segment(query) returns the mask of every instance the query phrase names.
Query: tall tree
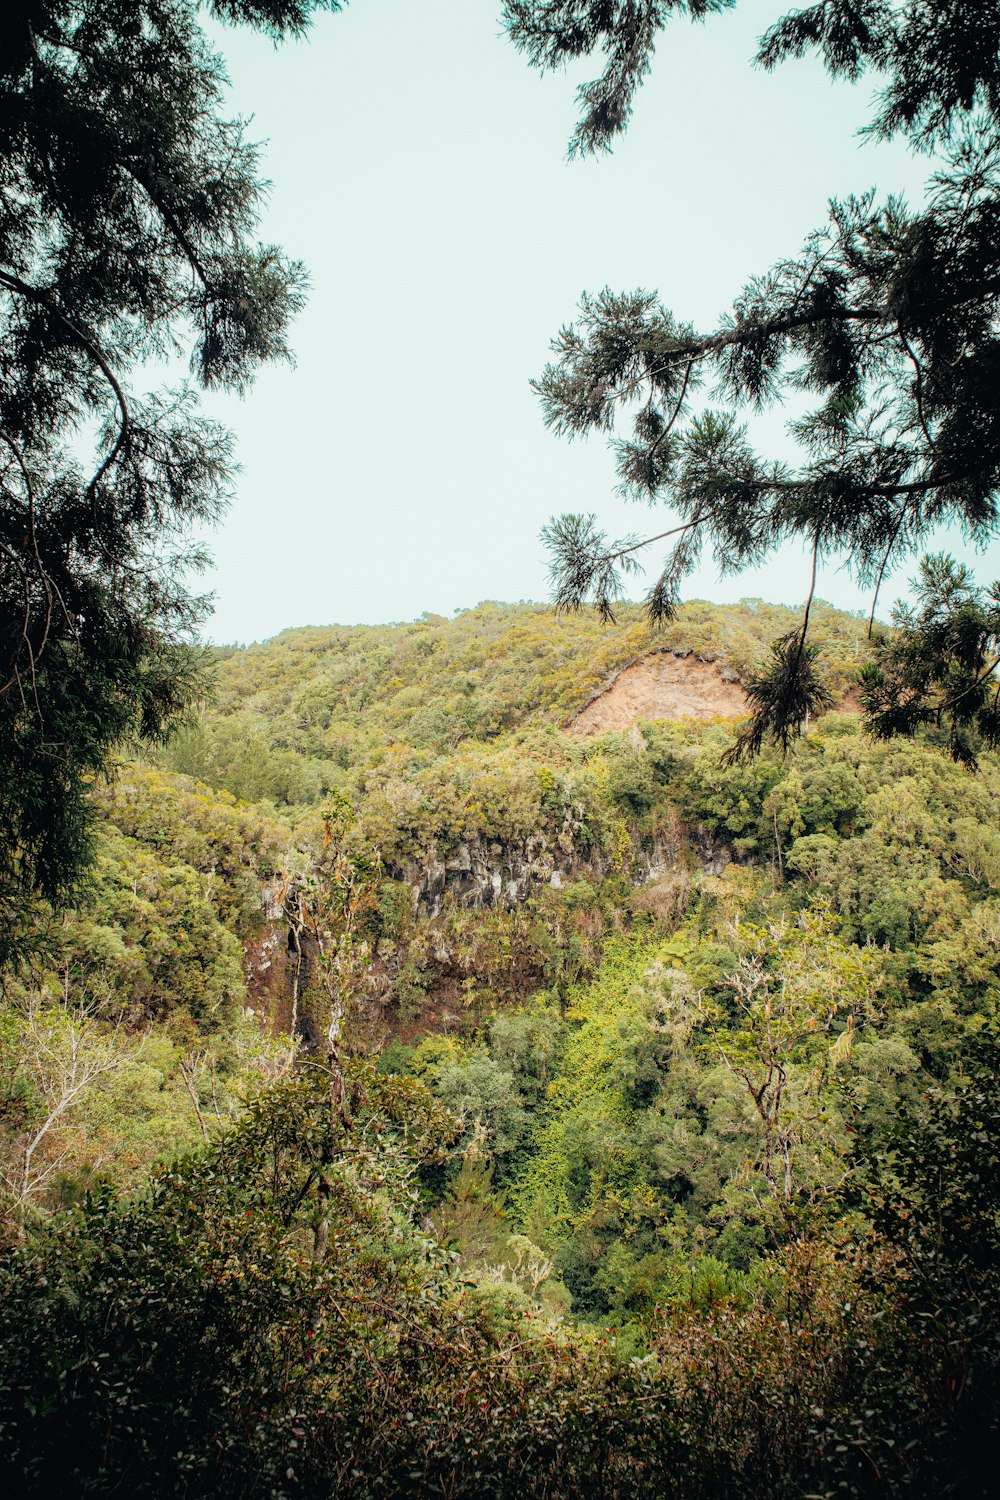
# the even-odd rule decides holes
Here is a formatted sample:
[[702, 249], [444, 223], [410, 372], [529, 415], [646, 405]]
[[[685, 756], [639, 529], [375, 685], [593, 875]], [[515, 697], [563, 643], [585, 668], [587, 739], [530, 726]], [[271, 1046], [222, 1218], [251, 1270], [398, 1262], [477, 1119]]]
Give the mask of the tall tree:
[[[798, 252], [752, 280], [716, 328], [696, 330], [647, 291], [584, 297], [577, 319], [554, 342], [555, 359], [536, 383], [547, 422], [559, 433], [609, 432], [625, 495], [669, 505], [672, 520], [653, 537], [607, 538], [593, 516], [565, 515], [547, 527], [557, 601], [572, 608], [590, 599], [609, 617], [645, 547], [668, 540], [671, 546], [646, 602], [654, 620], [670, 617], [683, 579], [708, 547], [729, 574], [761, 562], [790, 537], [805, 541], [812, 559], [810, 601], [820, 559], [847, 558], [876, 601], [886, 575], [916, 553], [932, 528], [945, 524], [981, 545], [997, 534], [1000, 483], [1000, 139], [1000, 3], [996, 0], [822, 0], [779, 19], [761, 40], [757, 60], [765, 69], [815, 50], [833, 77], [855, 80], [871, 70], [881, 83], [869, 132], [879, 138], [903, 137], [937, 161], [920, 210], [866, 192], [831, 206], [830, 218]], [[971, 764], [980, 743], [1000, 744], [996, 588], [985, 592], [948, 559], [932, 559], [923, 570], [919, 610], [899, 613], [900, 636], [881, 642], [863, 680], [868, 726], [886, 737], [928, 723], [946, 724], [953, 754]], [[736, 0], [507, 0], [506, 19], [511, 37], [537, 67], [552, 67], [600, 51], [607, 61], [600, 78], [579, 90], [583, 113], [570, 152], [606, 150], [626, 124], [659, 34], [673, 17], [731, 9]], [[776, 647], [770, 668], [750, 685], [751, 714], [736, 752], [754, 752], [767, 736], [785, 744], [825, 695], [807, 639], [808, 604], [800, 628]], [[775, 461], [756, 451], [741, 418], [777, 402], [789, 389], [813, 393], [814, 409], [791, 425], [799, 461]]]
[[[203, 32], [199, 12], [280, 38], [304, 31], [315, 9], [339, 10], [339, 0], [105, 0], [8, 0], [0, 66], [0, 955], [9, 952], [19, 915], [35, 894], [57, 899], [69, 888], [88, 856], [86, 783], [129, 736], [162, 734], [191, 690], [192, 666], [185, 644], [202, 607], [186, 580], [204, 559], [191, 541], [192, 526], [217, 517], [228, 496], [231, 439], [198, 413], [197, 386], [245, 390], [261, 362], [288, 357], [286, 326], [303, 298], [304, 271], [254, 235], [263, 186], [244, 123], [223, 115], [224, 68]], [[189, 352], [192, 381], [182, 390], [155, 393], [143, 388], [143, 365]]]

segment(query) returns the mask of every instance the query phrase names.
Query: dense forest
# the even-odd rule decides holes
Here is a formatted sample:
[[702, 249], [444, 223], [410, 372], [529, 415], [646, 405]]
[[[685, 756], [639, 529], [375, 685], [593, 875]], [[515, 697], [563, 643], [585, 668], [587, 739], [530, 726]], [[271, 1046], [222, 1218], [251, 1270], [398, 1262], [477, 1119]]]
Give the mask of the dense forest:
[[867, 653], [865, 622], [818, 605], [812, 627], [836, 709], [813, 721], [790, 753], [727, 761], [738, 721], [710, 712], [583, 729], [587, 705], [612, 701], [625, 673], [663, 658], [737, 688], [789, 627], [790, 612], [751, 600], [729, 609], [694, 603], [656, 635], [635, 611], [610, 632], [592, 618], [497, 604], [398, 626], [291, 630], [263, 645], [210, 652], [207, 700], [167, 744], [91, 787], [97, 859], [73, 909], [34, 909], [0, 1011], [5, 1328], [0, 1433], [11, 1492], [34, 1494], [744, 1496], [989, 1494], [996, 1460], [1000, 947], [1000, 762], [986, 752], [975, 775], [951, 759], [945, 729], [882, 747], [863, 735], [851, 692]]
[[[647, 290], [586, 292], [532, 385], [550, 430], [607, 440], [623, 497], [664, 509], [647, 536], [608, 537], [597, 515], [563, 514], [544, 527], [555, 606], [495, 604], [395, 625], [295, 629], [254, 647], [205, 647], [204, 535], [238, 490], [235, 441], [202, 395], [244, 396], [262, 368], [291, 358], [306, 268], [262, 237], [268, 188], [248, 120], [230, 108], [224, 28], [279, 44], [346, 10], [347, 0], [12, 0], [0, 59], [0, 1486], [16, 1500], [127, 1496], [142, 1500], [521, 1500], [985, 1500], [997, 1493], [1000, 1415], [1000, 586], [931, 545], [985, 552], [1000, 532], [1000, 0], [823, 0], [765, 18], [754, 61], [765, 73], [810, 56], [834, 82], [873, 87], [864, 135], [908, 146], [927, 170], [915, 205], [859, 183], [802, 242], [715, 299], [707, 326]], [[501, 0], [502, 36], [542, 72], [593, 61], [598, 76], [579, 85], [571, 156], [607, 152], [627, 127], [658, 44], [677, 22], [725, 21], [736, 0]], [[500, 304], [456, 293], [441, 310], [414, 277], [399, 302], [431, 301], [452, 382], [475, 392], [479, 467], [511, 433], [479, 379], [539, 253], [527, 225]], [[337, 329], [327, 360], [364, 392], [413, 472], [453, 465], [468, 505], [477, 472], [449, 450], [449, 390], [433, 389], [434, 457], [418, 454], [399, 419], [429, 372], [402, 340], [366, 337], [368, 366]], [[792, 555], [805, 559], [801, 609], [681, 601], [706, 559], [728, 577]], [[647, 176], [677, 223], [724, 236], [725, 145], [696, 157], [709, 196], [681, 202], [672, 165], [692, 136], [681, 118]], [[844, 565], [868, 598], [863, 617], [821, 603], [822, 570]], [[324, 420], [304, 440], [352, 440], [324, 366]], [[287, 503], [299, 548], [313, 540], [302, 497], [284, 475], [268, 510]], [[918, 575], [889, 625], [878, 623], [883, 585], [904, 566]], [[327, 159], [345, 143], [319, 138], [303, 88], [300, 152]], [[458, 55], [440, 101], [451, 111], [467, 81]], [[782, 131], [826, 131], [801, 103]], [[337, 305], [371, 296], [338, 271]], [[375, 522], [355, 564], [377, 574]], [[722, 52], [700, 98], [725, 94]], [[642, 557], [665, 544], [638, 605]], [[596, 192], [587, 225], [620, 211]], [[759, 416], [787, 403], [784, 437]]]

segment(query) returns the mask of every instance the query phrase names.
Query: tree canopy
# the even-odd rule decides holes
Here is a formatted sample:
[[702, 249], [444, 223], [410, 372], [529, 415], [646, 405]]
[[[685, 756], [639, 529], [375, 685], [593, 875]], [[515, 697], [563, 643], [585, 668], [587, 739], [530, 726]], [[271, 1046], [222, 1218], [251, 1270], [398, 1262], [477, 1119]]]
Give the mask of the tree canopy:
[[[571, 609], [590, 599], [607, 618], [637, 570], [642, 548], [669, 540], [669, 551], [646, 600], [654, 621], [671, 616], [685, 576], [709, 548], [726, 574], [758, 564], [789, 539], [805, 541], [812, 559], [811, 601], [819, 560], [845, 558], [876, 601], [886, 575], [917, 553], [935, 527], [947, 525], [981, 546], [996, 536], [1000, 451], [997, 403], [1000, 181], [1000, 4], [956, 0], [825, 0], [780, 18], [761, 40], [756, 62], [767, 70], [812, 50], [834, 78], [879, 80], [870, 135], [904, 138], [930, 158], [927, 193], [918, 209], [868, 190], [831, 205], [829, 220], [795, 253], [751, 280], [716, 328], [697, 330], [649, 291], [589, 294], [554, 343], [555, 358], [536, 383], [547, 423], [559, 434], [609, 433], [624, 495], [669, 506], [672, 520], [656, 537], [609, 539], [593, 516], [563, 515], [547, 528], [557, 602]], [[953, 754], [972, 764], [978, 744], [1000, 742], [991, 611], [971, 577], [947, 560], [933, 561], [923, 571], [920, 609], [898, 614], [904, 644], [887, 640], [863, 679], [869, 727], [882, 736], [905, 732], [928, 720], [948, 724]], [[658, 38], [671, 19], [733, 8], [731, 0], [509, 0], [505, 15], [512, 39], [539, 68], [602, 52], [605, 71], [579, 91], [582, 112], [570, 152], [607, 150], [627, 123]], [[807, 643], [808, 604], [800, 625], [775, 651], [772, 667], [750, 686], [755, 709], [736, 752], [755, 751], [767, 735], [785, 743], [825, 691]], [[790, 424], [798, 460], [772, 459], [754, 449], [744, 420], [792, 392], [813, 396], [813, 409]], [[900, 651], [925, 665], [931, 650], [935, 670], [903, 672]]]
[[[217, 516], [227, 500], [231, 463], [230, 437], [198, 412], [197, 386], [245, 390], [261, 362], [288, 358], [287, 326], [303, 297], [304, 269], [254, 236], [264, 186], [245, 123], [224, 117], [223, 64], [205, 37], [196, 0], [18, 0], [7, 9], [0, 73], [0, 814], [5, 836], [0, 858], [0, 930], [9, 933], [32, 893], [63, 894], [85, 860], [88, 844], [85, 785], [118, 743], [163, 732], [191, 692], [193, 660], [185, 645], [202, 606], [188, 581], [203, 559], [192, 528]], [[339, 0], [213, 0], [210, 16], [259, 29], [276, 40], [303, 30], [316, 8], [341, 9]], [[143, 366], [189, 354], [191, 380], [179, 389], [153, 391]]]

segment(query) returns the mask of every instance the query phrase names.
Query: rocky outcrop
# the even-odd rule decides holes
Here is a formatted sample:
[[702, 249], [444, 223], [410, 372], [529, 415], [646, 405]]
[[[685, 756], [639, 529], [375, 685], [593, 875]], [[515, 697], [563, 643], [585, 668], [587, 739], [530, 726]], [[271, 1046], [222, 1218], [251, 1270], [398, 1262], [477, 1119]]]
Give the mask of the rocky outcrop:
[[582, 862], [572, 849], [568, 851], [552, 844], [543, 834], [536, 834], [521, 843], [509, 845], [477, 839], [461, 843], [448, 857], [431, 861], [422, 868], [406, 871], [406, 879], [412, 891], [415, 905], [432, 917], [439, 915], [446, 898], [458, 905], [471, 908], [512, 907], [521, 903], [541, 884], [558, 887], [564, 880], [574, 878]]
[[[432, 918], [440, 915], [446, 903], [471, 909], [514, 908], [546, 885], [559, 889], [563, 883], [586, 878], [597, 884], [609, 874], [609, 860], [600, 852], [557, 847], [539, 833], [520, 844], [510, 845], [475, 839], [461, 844], [449, 857], [430, 861], [424, 866], [407, 870], [404, 877], [411, 890], [415, 909]], [[648, 849], [634, 849], [627, 874], [636, 886], [655, 881], [677, 868], [681, 852], [673, 842], [658, 842]], [[700, 867], [710, 875], [719, 875], [731, 861], [727, 850], [703, 837], [688, 847]]]

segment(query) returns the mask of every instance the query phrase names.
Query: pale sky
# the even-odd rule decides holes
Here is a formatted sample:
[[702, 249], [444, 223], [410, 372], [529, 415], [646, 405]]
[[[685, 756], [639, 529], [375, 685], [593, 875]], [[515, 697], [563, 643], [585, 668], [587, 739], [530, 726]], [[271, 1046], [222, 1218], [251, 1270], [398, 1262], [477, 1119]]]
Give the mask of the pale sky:
[[[218, 31], [232, 79], [231, 112], [254, 116], [252, 136], [264, 142], [263, 172], [274, 184], [261, 233], [307, 264], [312, 279], [308, 306], [292, 330], [297, 367], [266, 370], [245, 400], [212, 397], [208, 408], [235, 429], [241, 470], [230, 516], [211, 538], [216, 613], [206, 632], [217, 641], [262, 639], [292, 625], [381, 622], [454, 611], [488, 598], [510, 601], [547, 597], [546, 560], [537, 533], [552, 513], [596, 511], [612, 533], [663, 527], [657, 514], [615, 500], [613, 465], [601, 439], [570, 443], [546, 432], [529, 382], [545, 365], [550, 340], [586, 290], [652, 288], [683, 319], [712, 326], [748, 277], [791, 253], [824, 220], [828, 198], [873, 187], [918, 201], [927, 166], [900, 146], [876, 146], [855, 135], [868, 116], [871, 86], [834, 85], [812, 60], [761, 75], [750, 66], [758, 34], [787, 8], [786, 0], [748, 0], [699, 26], [677, 20], [665, 35], [628, 132], [611, 157], [567, 162], [576, 83], [595, 74], [593, 61], [571, 75], [538, 76], [500, 32], [497, 0], [354, 0], [343, 14], [320, 17], [306, 41], [277, 48], [243, 31]], [[795, 605], [807, 592], [804, 560], [792, 552], [757, 573], [721, 580], [711, 562], [689, 580], [685, 596], [729, 600], [752, 594]], [[849, 609], [867, 604], [842, 571], [820, 579], [820, 594]], [[769, 420], [772, 451], [780, 452], [787, 413]]]

